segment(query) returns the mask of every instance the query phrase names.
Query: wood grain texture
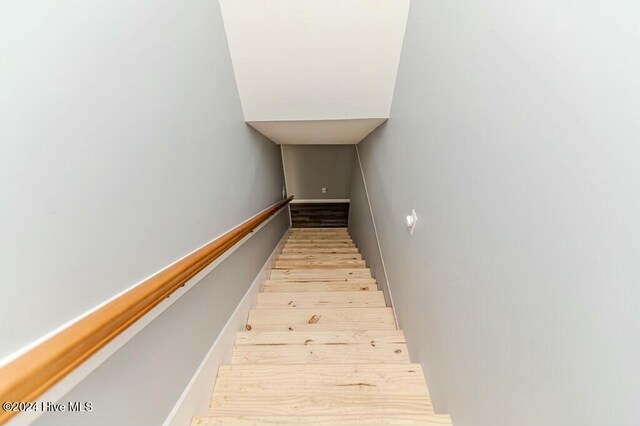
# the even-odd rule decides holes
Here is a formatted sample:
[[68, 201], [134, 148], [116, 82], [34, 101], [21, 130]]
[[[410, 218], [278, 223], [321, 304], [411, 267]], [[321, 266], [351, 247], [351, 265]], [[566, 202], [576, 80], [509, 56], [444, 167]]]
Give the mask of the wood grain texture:
[[192, 426], [270, 426], [287, 425], [310, 426], [451, 426], [452, 422], [448, 415], [438, 414], [396, 414], [392, 415], [380, 414], [370, 414], [342, 415], [338, 416], [332, 415], [296, 416], [269, 415], [265, 416], [249, 414], [238, 416], [220, 416], [213, 412], [208, 416], [197, 416], [193, 418]]
[[297, 227], [318, 227], [323, 228], [346, 227], [348, 223], [349, 203], [302, 203], [298, 204], [291, 204], [290, 207], [292, 226]]
[[356, 247], [284, 247], [281, 253], [288, 254], [286, 253], [309, 254], [333, 254], [356, 253], [360, 253]]
[[263, 292], [314, 292], [363, 291], [373, 291], [377, 290], [377, 282], [373, 279], [351, 279], [353, 280], [329, 281], [280, 281], [266, 280]]
[[405, 363], [401, 364], [311, 364], [302, 369], [297, 365], [259, 365], [244, 364], [222, 365], [219, 370], [215, 390], [228, 394], [239, 394], [244, 392], [276, 394], [282, 393], [284, 388], [288, 393], [324, 393], [350, 395], [366, 395], [370, 394], [387, 395], [429, 395], [420, 364]]
[[309, 244], [313, 245], [326, 244], [349, 244], [355, 246], [353, 240], [349, 238], [336, 238], [332, 239], [324, 238], [316, 238], [312, 237], [310, 238], [292, 238], [287, 240], [285, 244]]
[[285, 245], [286, 248], [334, 248], [332, 247], [340, 248], [355, 247], [355, 244], [351, 241], [333, 241], [319, 240], [321, 241], [307, 242], [303, 241], [299, 242], [296, 241], [292, 242], [287, 242]]
[[[36, 346], [0, 369], [0, 401], [32, 401], [76, 368], [97, 351], [107, 344], [217, 258], [290, 202], [293, 197], [276, 203], [217, 239], [149, 278], [127, 292]], [[7, 422], [15, 413], [0, 410], [0, 424]]]
[[318, 344], [334, 343], [349, 344], [369, 344], [383, 341], [389, 343], [406, 343], [404, 333], [400, 330], [356, 330], [334, 331], [324, 331], [312, 330], [314, 331], [258, 332], [260, 331], [248, 332], [239, 332], [235, 344], [236, 346], [243, 345], [256, 345], [265, 343], [313, 345]]
[[276, 395], [249, 394], [241, 395], [225, 395], [214, 392], [211, 407], [220, 415], [237, 415], [245, 412], [247, 406], [251, 407], [252, 415], [339, 415], [378, 414], [384, 415], [403, 414], [423, 415], [434, 413], [430, 397], [423, 395], [401, 395], [391, 397], [387, 395], [377, 395], [349, 396], [325, 394], [305, 394], [283, 393]]
[[338, 231], [329, 233], [325, 232], [302, 232], [298, 233], [290, 232], [288, 235], [287, 240], [304, 239], [314, 239], [331, 240], [335, 240], [352, 239], [350, 234], [347, 232]]
[[364, 260], [337, 260], [279, 260], [274, 263], [274, 269], [337, 269], [365, 268], [366, 264]]
[[356, 292], [304, 292], [282, 293], [259, 293], [257, 300], [256, 309], [276, 309], [323, 308], [378, 307], [385, 307], [385, 300], [382, 291], [360, 291]]
[[327, 280], [341, 280], [355, 278], [372, 278], [370, 270], [367, 268], [358, 268], [354, 269], [274, 269], [270, 271], [270, 280], [291, 280], [302, 281], [306, 280], [310, 281]]
[[250, 311], [247, 326], [247, 331], [286, 331], [309, 330], [393, 330], [397, 329], [392, 309], [386, 308], [356, 308], [334, 309], [325, 308], [309, 309], [254, 309]]
[[359, 344], [352, 344], [327, 342], [323, 344], [308, 345], [286, 344], [268, 344], [235, 346], [231, 363], [236, 364], [317, 364], [334, 364], [357, 363], [375, 364], [382, 363], [409, 363], [410, 361], [406, 344], [402, 343], [387, 343], [383, 342]]
[[289, 233], [288, 240], [303, 239], [314, 239], [333, 240], [352, 239], [349, 233], [339, 231], [341, 232], [324, 233], [326, 232], [313, 232], [293, 233]]
[[308, 254], [302, 253], [281, 253], [278, 258], [279, 261], [284, 260], [308, 260], [312, 261], [317, 260], [363, 260], [362, 255], [358, 253], [336, 253], [334, 254], [328, 253]]
[[257, 297], [256, 307], [250, 311], [245, 331], [237, 334], [230, 365], [221, 365], [211, 401], [211, 411], [206, 415], [193, 418], [192, 425], [391, 425], [452, 426], [448, 415], [435, 415], [420, 365], [411, 364], [404, 333], [397, 329], [392, 309], [386, 306], [384, 297], [345, 230], [311, 230], [293, 229], [262, 290]]
[[291, 235], [285, 242], [305, 242], [310, 241], [333, 242], [353, 242], [352, 238], [348, 235], [326, 235], [309, 234], [305, 235]]

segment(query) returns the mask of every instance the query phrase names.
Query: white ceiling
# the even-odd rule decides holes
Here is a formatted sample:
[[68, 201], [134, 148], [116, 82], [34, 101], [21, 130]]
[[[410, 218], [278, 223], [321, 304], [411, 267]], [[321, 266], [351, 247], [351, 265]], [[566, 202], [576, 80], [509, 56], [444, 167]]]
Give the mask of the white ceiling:
[[219, 0], [223, 17], [245, 120], [276, 143], [340, 143], [357, 143], [389, 116], [395, 81], [409, 6], [409, 0]]

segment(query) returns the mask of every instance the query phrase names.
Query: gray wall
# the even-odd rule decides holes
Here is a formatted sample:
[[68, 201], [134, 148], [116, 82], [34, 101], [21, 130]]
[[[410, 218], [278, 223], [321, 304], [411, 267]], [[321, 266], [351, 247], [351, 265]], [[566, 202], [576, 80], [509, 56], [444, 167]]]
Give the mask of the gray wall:
[[181, 298], [172, 305], [68, 394], [62, 401], [92, 401], [94, 409], [89, 413], [51, 413], [40, 418], [34, 425], [41, 426], [87, 426], [140, 425], [157, 426], [162, 424], [226, 322], [278, 241], [288, 226], [288, 217], [282, 210], [279, 215], [257, 233]]
[[[450, 411], [456, 426], [630, 426], [640, 424], [640, 368], [640, 316], [636, 313], [640, 302], [640, 118], [640, 42], [638, 30], [639, 3], [561, 0], [553, 2], [498, 0], [494, 2], [412, 2], [390, 121], [358, 146], [400, 325], [405, 329], [413, 359], [423, 363], [438, 411]], [[360, 183], [353, 181], [351, 229], [363, 250], [374, 251], [371, 240], [362, 240], [357, 223], [367, 214]], [[408, 235], [403, 220], [413, 207], [420, 218], [413, 238]]]
[[363, 177], [362, 171], [357, 156], [354, 156], [352, 168], [352, 181], [351, 199], [349, 211], [349, 233], [356, 242], [361, 253], [371, 271], [372, 275], [377, 280], [378, 288], [383, 291], [387, 305], [392, 306], [392, 302], [380, 248], [377, 239], [374, 219], [367, 195], [367, 191]]
[[[353, 145], [283, 145], [283, 154], [288, 194], [293, 195], [298, 199], [348, 199], [350, 195], [351, 177], [355, 150]], [[327, 194], [322, 194], [322, 187], [327, 187]]]
[[[30, 0], [3, 2], [0, 8], [0, 265], [2, 272], [0, 307], [0, 357], [9, 354], [150, 275], [280, 199], [284, 179], [279, 148], [244, 124], [241, 108], [217, 2], [196, 0], [52, 2]], [[246, 260], [206, 280], [162, 316], [81, 386], [78, 395], [102, 405], [85, 424], [157, 425], [164, 418], [200, 360], [286, 227], [284, 214], [260, 241], [257, 236], [248, 243], [249, 254], [233, 254]], [[61, 424], [45, 417], [42, 424]]]

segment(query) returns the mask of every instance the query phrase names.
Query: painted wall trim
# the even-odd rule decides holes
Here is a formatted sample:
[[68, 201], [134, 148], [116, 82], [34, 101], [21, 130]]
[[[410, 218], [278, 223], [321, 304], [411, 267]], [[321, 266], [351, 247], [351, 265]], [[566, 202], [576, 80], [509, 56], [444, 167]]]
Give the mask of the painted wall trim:
[[288, 236], [289, 232], [285, 232], [227, 322], [205, 356], [202, 362], [164, 422], [162, 426], [182, 426], [189, 425], [193, 416], [207, 411], [210, 404], [210, 396], [216, 381], [218, 369], [221, 364], [230, 362], [237, 332], [244, 330], [250, 309], [255, 306], [257, 299], [257, 294], [262, 287], [273, 264]]
[[303, 204], [314, 203], [350, 203], [350, 199], [295, 199], [290, 202], [290, 203], [295, 204], [300, 204], [305, 203]]
[[393, 298], [390, 280], [389, 280], [380, 242], [378, 234], [373, 211], [367, 187], [366, 179], [357, 144], [356, 147], [356, 154], [363, 182], [366, 197], [371, 219], [372, 222], [377, 246], [380, 257], [382, 269], [384, 274], [389, 294], [389, 297], [393, 313], [398, 329], [402, 328], [398, 321], [398, 317], [396, 314], [395, 304]]
[[[232, 254], [256, 233], [282, 213], [285, 209], [283, 208], [270, 217], [230, 248], [222, 255], [197, 274], [182, 287], [177, 290], [106, 345], [38, 398], [37, 402], [49, 402], [58, 401], [88, 376], [164, 311], [192, 288], [202, 279]], [[4, 365], [64, 329], [95, 311], [145, 281], [148, 277], [142, 280], [68, 322], [5, 358], [1, 361], [0, 365]], [[11, 426], [29, 425], [42, 415], [43, 411], [29, 411], [13, 417], [7, 424]], [[240, 223], [223, 232], [201, 246], [174, 262], [175, 263], [186, 257], [240, 225]], [[269, 207], [251, 217], [253, 218], [269, 208]]]
[[[287, 174], [286, 170], [284, 153], [284, 149], [283, 145], [280, 145], [281, 160], [283, 169], [283, 172], [285, 187], [286, 196], [289, 196], [289, 188], [287, 180]], [[292, 224], [292, 219], [290, 209], [288, 205], [286, 211], [287, 209], [289, 220], [289, 225], [291, 228]]]

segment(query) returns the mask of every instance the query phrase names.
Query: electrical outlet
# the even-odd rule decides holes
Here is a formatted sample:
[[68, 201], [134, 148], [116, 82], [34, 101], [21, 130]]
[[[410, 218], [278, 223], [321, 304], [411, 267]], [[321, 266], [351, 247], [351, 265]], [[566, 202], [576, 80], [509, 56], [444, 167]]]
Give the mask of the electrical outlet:
[[327, 193], [327, 189], [328, 188], [324, 187], [322, 189], [322, 194], [326, 194]]

